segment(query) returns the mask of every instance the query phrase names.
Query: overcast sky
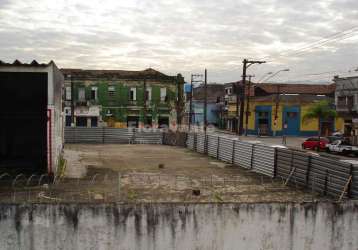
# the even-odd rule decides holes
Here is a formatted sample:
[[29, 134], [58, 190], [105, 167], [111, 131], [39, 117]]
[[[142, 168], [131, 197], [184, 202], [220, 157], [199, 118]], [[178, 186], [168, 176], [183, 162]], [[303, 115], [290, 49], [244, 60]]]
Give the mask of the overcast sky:
[[[55, 61], [59, 67], [71, 67], [93, 69], [116, 69], [139, 70], [151, 67], [168, 74], [182, 73], [189, 82], [190, 73], [202, 73], [205, 67], [208, 69], [208, 82], [227, 82], [241, 78], [243, 58], [248, 58], [256, 60], [266, 58], [269, 62], [263, 65], [253, 65], [247, 73], [254, 74], [256, 82], [268, 72], [289, 68], [290, 72], [282, 72], [270, 81], [290, 81], [294, 82], [307, 80], [329, 82], [335, 74], [347, 74], [358, 67], [358, 28], [351, 29], [358, 26], [358, 0], [352, 0], [180, 0], [80, 0], [0, 0], [0, 60], [11, 62], [15, 59], [25, 62], [35, 59], [41, 62]], [[316, 48], [297, 55], [291, 51], [304, 47], [325, 37], [336, 38], [336, 41], [325, 44], [318, 44]]]

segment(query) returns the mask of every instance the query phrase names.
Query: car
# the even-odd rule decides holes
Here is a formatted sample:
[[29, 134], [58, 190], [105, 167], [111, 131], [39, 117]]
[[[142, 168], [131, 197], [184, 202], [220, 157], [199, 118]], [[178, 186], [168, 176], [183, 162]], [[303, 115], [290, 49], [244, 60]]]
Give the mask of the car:
[[312, 137], [307, 139], [302, 143], [302, 149], [312, 149], [317, 150], [319, 145], [320, 150], [321, 149], [324, 150], [326, 149], [326, 145], [330, 142], [329, 141], [327, 138], [323, 137], [320, 138], [320, 143], [318, 137]]
[[331, 136], [324, 137], [328, 139], [330, 144], [338, 140], [344, 140], [344, 137], [342, 136], [333, 135]]
[[345, 155], [353, 154], [356, 156], [358, 156], [358, 147], [356, 146], [351, 145], [351, 144], [349, 141], [345, 140], [337, 140], [332, 143], [328, 144], [327, 145], [327, 152], [331, 152], [338, 153]]

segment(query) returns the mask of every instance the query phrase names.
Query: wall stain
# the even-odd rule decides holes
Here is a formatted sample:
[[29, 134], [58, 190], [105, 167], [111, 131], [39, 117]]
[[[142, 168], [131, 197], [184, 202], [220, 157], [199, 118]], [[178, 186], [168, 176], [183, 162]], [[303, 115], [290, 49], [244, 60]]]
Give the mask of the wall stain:
[[72, 225], [73, 229], [76, 231], [78, 227], [79, 219], [79, 207], [75, 205], [76, 206], [70, 205], [68, 206], [60, 206], [60, 210], [63, 214], [65, 218], [65, 219], [68, 223]]

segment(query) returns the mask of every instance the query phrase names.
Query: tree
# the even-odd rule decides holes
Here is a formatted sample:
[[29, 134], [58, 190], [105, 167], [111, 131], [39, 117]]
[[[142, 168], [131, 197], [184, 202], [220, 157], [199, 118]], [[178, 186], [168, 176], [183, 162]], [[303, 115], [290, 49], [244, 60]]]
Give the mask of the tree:
[[317, 152], [320, 148], [321, 132], [321, 121], [324, 120], [331, 118], [335, 118], [337, 115], [336, 111], [333, 107], [333, 106], [329, 101], [325, 100], [318, 102], [311, 106], [303, 117], [303, 121], [311, 120], [313, 119], [317, 119], [318, 125], [318, 138], [319, 144], [317, 148]]

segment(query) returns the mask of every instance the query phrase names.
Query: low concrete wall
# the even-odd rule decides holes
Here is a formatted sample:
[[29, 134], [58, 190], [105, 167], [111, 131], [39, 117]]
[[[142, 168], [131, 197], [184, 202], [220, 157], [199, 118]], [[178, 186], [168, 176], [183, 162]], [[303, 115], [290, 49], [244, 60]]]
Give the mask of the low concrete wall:
[[131, 204], [124, 205], [116, 204], [78, 204], [0, 205], [0, 249], [7, 249], [161, 249], [165, 250], [172, 249], [292, 249], [357, 249], [358, 243], [358, 203], [352, 201], [344, 204], [321, 203], [289, 204], [274, 203], [270, 204]]

